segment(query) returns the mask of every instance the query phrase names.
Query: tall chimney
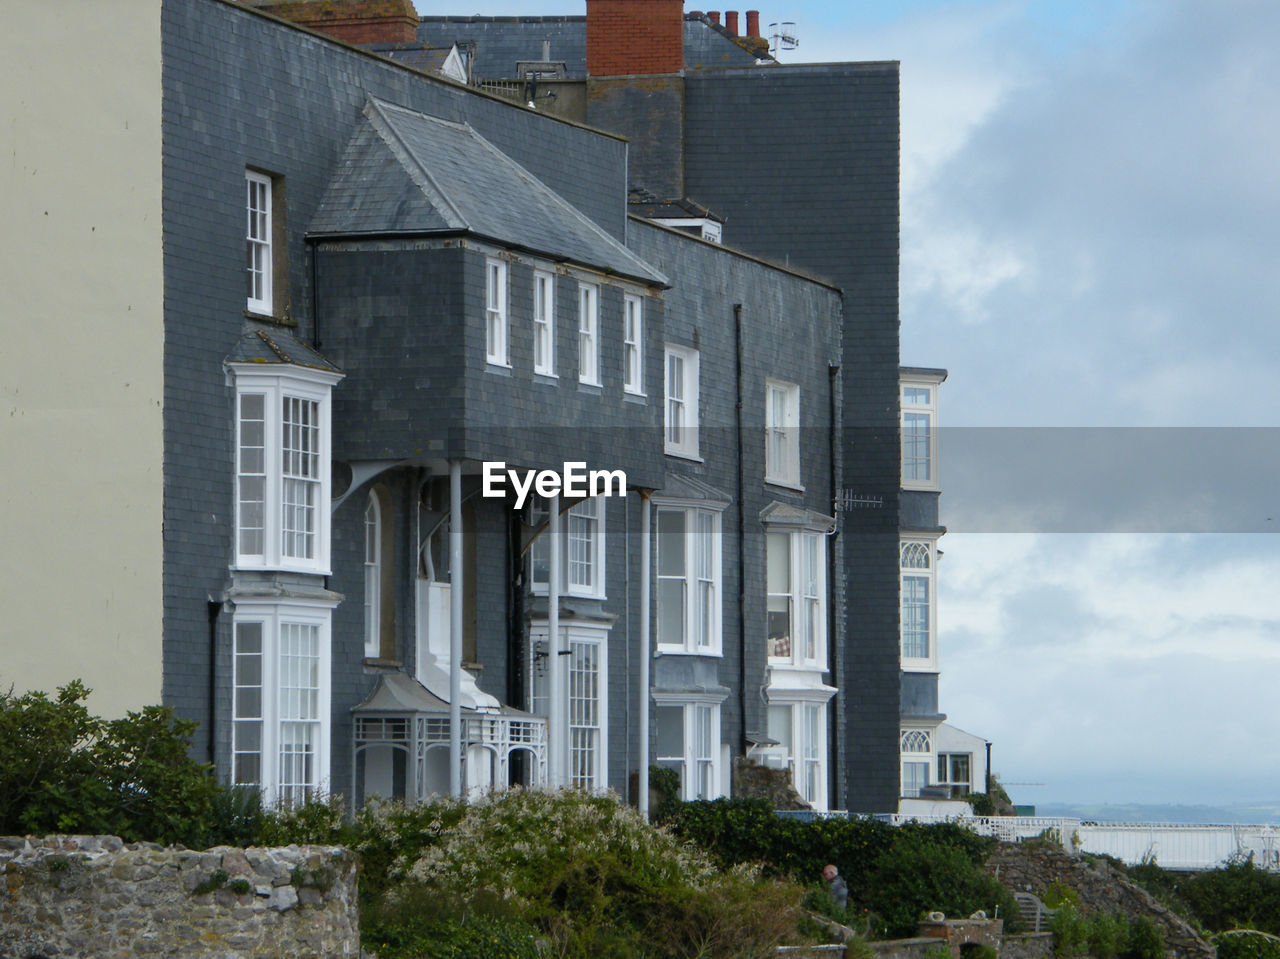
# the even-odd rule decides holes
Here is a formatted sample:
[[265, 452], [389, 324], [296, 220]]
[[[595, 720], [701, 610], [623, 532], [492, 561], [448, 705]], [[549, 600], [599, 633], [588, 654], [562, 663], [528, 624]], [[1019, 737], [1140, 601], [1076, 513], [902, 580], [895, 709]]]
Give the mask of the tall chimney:
[[320, 3], [303, 0], [249, 0], [251, 5], [282, 18], [355, 45], [414, 42], [417, 36], [418, 18], [412, 0], [336, 0]]
[[720, 11], [709, 11], [707, 15], [711, 23], [718, 26], [720, 25]]
[[587, 0], [586, 36], [587, 52], [587, 72], [589, 77], [672, 74], [680, 73], [683, 68], [683, 0]]
[[748, 10], [746, 13], [746, 35], [749, 37], [757, 37], [761, 36], [759, 24], [759, 10]]
[[732, 36], [737, 36], [739, 31], [738, 11], [725, 11], [725, 26], [728, 33]]

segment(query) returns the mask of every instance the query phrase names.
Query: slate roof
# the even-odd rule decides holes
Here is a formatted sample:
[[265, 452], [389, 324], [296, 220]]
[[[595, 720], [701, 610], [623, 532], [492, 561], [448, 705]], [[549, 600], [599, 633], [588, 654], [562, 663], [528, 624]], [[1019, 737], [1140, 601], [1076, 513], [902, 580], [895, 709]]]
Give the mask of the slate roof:
[[368, 49], [398, 62], [419, 70], [439, 74], [453, 48], [451, 44], [443, 46], [430, 46], [423, 44], [394, 43], [396, 44], [371, 44]]
[[233, 351], [227, 358], [228, 363], [249, 363], [294, 365], [336, 373], [342, 373], [341, 369], [333, 364], [314, 349], [281, 330], [267, 330], [259, 328], [250, 328], [243, 332]]
[[[475, 61], [473, 75], [480, 80], [515, 79], [517, 61], [542, 60], [543, 40], [550, 40], [550, 60], [565, 63], [567, 79], [584, 79], [586, 75], [586, 20], [585, 16], [535, 17], [420, 17], [417, 39], [425, 44], [438, 47], [475, 40]], [[735, 42], [724, 27], [711, 24], [703, 13], [686, 13], [683, 28], [685, 69], [711, 67], [752, 66], [757, 58]]]
[[308, 235], [378, 236], [395, 235], [471, 235], [513, 248], [650, 283], [666, 285], [666, 278], [465, 123], [443, 120], [370, 98], [309, 228]]
[[436, 47], [475, 41], [474, 77], [484, 80], [515, 78], [517, 61], [543, 60], [543, 40], [550, 40], [550, 60], [566, 62], [567, 77], [581, 79], [586, 76], [586, 25], [584, 16], [536, 17], [421, 17], [417, 35], [419, 41]]

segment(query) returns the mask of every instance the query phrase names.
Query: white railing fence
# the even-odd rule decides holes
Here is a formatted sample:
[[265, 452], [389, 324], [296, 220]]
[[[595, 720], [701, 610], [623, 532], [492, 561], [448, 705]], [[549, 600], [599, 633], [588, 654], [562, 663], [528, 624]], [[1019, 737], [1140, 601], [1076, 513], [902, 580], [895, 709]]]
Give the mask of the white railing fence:
[[1280, 825], [1233, 824], [1122, 823], [1046, 817], [950, 817], [903, 815], [878, 817], [895, 825], [910, 820], [925, 822], [956, 822], [982, 835], [995, 837], [1003, 841], [1020, 841], [1033, 838], [1048, 838], [1060, 843], [1066, 851], [1111, 856], [1131, 865], [1153, 860], [1164, 869], [1193, 870], [1213, 868], [1235, 860], [1251, 859], [1255, 867], [1280, 871]]

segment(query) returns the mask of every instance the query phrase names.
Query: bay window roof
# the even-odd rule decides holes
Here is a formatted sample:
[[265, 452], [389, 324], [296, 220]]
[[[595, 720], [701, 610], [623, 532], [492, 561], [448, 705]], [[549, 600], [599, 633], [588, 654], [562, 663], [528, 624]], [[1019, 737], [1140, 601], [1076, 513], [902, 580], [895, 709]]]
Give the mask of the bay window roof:
[[468, 235], [514, 249], [651, 284], [667, 285], [666, 278], [501, 150], [479, 135], [469, 124], [442, 120], [370, 97], [309, 228], [309, 236]]

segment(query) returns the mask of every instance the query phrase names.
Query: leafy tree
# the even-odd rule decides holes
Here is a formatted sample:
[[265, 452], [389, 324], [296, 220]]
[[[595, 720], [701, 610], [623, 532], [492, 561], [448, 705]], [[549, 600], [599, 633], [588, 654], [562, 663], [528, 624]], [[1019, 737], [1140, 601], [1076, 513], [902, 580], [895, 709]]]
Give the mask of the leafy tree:
[[187, 755], [195, 723], [177, 719], [167, 707], [150, 706], [119, 719], [104, 720], [91, 714], [83, 703], [91, 692], [77, 679], [60, 688], [52, 699], [42, 692], [0, 694], [0, 833], [66, 833], [115, 834], [126, 840], [201, 845], [210, 835], [214, 801], [220, 790], [206, 765], [198, 764]]

